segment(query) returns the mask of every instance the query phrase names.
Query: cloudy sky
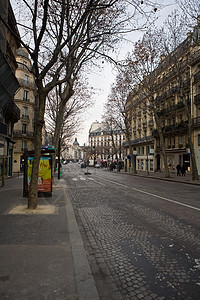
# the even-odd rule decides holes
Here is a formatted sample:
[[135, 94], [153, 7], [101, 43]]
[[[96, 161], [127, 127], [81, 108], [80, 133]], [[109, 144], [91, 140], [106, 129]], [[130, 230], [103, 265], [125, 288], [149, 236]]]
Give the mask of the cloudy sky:
[[[111, 84], [114, 82], [116, 74], [115, 71], [109, 63], [103, 63], [101, 69], [95, 71], [89, 74], [89, 83], [93, 88], [95, 93], [93, 97], [94, 103], [95, 103], [92, 107], [88, 107], [87, 111], [83, 115], [84, 120], [82, 124], [82, 130], [74, 136], [77, 138], [80, 145], [88, 144], [88, 140], [89, 130], [92, 122], [99, 121], [100, 123], [103, 112], [103, 108], [111, 89]], [[173, 0], [165, 0], [156, 2], [168, 5], [169, 4], [166, 8], [161, 11], [157, 13], [159, 18], [157, 22], [159, 24], [163, 23], [162, 22], [167, 16], [176, 6]], [[127, 52], [132, 49], [131, 43], [127, 43], [120, 46], [119, 54], [120, 54], [119, 58], [121, 59], [125, 58]], [[131, 41], [136, 41], [142, 36], [141, 32], [134, 32], [128, 36]]]
[[[111, 88], [111, 84], [114, 83], [116, 72], [109, 63], [105, 62], [101, 64], [101, 68], [94, 70], [88, 75], [89, 79], [89, 84], [93, 89], [94, 93], [93, 98], [94, 105], [88, 107], [86, 111], [82, 117], [83, 121], [82, 123], [81, 130], [72, 138], [72, 143], [76, 137], [80, 145], [88, 144], [88, 140], [89, 130], [92, 123], [96, 121], [100, 122], [102, 117], [104, 105], [110, 92]], [[162, 23], [162, 22], [172, 10], [176, 7], [175, 0], [154, 0], [151, 2], [154, 2], [166, 5], [166, 7], [161, 11], [156, 13], [158, 17], [157, 25]], [[132, 43], [125, 42], [118, 46], [118, 57], [116, 60], [120, 59], [124, 59], [128, 51], [131, 51], [132, 47]], [[133, 42], [138, 40], [142, 36], [143, 32], [133, 32], [128, 35], [128, 39]], [[18, 2], [15, 0], [11, 0], [11, 4], [15, 12], [23, 13], [18, 8]]]

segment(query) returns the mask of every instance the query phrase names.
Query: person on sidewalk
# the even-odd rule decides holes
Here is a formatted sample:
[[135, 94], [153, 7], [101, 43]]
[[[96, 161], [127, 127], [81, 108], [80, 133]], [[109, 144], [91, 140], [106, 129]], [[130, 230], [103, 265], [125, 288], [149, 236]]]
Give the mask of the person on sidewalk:
[[181, 165], [179, 164], [178, 163], [176, 167], [177, 171], [177, 176], [180, 176], [181, 174]]
[[186, 167], [183, 163], [183, 166], [181, 168], [181, 172], [182, 176], [185, 176], [186, 174]]

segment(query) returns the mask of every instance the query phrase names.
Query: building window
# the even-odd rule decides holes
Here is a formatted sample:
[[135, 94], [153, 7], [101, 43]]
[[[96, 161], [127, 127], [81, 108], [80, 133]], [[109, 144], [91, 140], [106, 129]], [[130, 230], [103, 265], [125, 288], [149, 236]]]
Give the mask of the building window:
[[148, 146], [146, 146], [146, 155], [149, 155], [150, 151], [150, 147]]
[[25, 74], [24, 76], [24, 80], [27, 85], [29, 82], [29, 76]]
[[26, 90], [24, 90], [24, 98], [23, 96], [24, 101], [29, 101], [28, 96], [28, 91]]
[[153, 160], [150, 160], [150, 171], [153, 171]]
[[26, 134], [27, 132], [27, 125], [26, 124], [22, 124], [22, 134]]
[[141, 163], [141, 170], [144, 170], [144, 160], [142, 158]]
[[22, 63], [22, 69], [26, 69], [27, 71], [27, 63], [28, 62], [24, 61]]
[[9, 122], [8, 127], [8, 133], [11, 137], [12, 131], [12, 126], [11, 122]]
[[27, 149], [27, 142], [26, 141], [22, 141], [22, 149], [23, 151]]
[[28, 108], [27, 107], [23, 107], [23, 116], [24, 118], [28, 118]]
[[200, 146], [200, 134], [198, 134], [198, 146]]
[[142, 146], [141, 149], [141, 154], [144, 155], [144, 146]]

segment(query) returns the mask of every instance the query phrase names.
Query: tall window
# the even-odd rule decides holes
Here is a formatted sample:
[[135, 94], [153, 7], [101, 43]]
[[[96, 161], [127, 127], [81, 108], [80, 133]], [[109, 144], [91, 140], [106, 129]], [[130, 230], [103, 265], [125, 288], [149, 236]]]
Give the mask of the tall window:
[[27, 69], [27, 62], [25, 61], [22, 62], [22, 67], [23, 69]]
[[27, 132], [27, 125], [26, 124], [22, 124], [22, 134], [26, 134]]
[[144, 154], [144, 146], [142, 146], [141, 149], [141, 154], [145, 155]]
[[29, 101], [28, 96], [28, 91], [26, 90], [24, 90], [24, 101]]
[[24, 80], [27, 85], [29, 82], [29, 76], [25, 74], [24, 76]]
[[27, 149], [27, 141], [22, 141], [22, 149], [23, 151]]
[[23, 107], [23, 116], [24, 118], [28, 118], [28, 108], [27, 107]]
[[183, 145], [183, 136], [180, 136], [180, 145]]

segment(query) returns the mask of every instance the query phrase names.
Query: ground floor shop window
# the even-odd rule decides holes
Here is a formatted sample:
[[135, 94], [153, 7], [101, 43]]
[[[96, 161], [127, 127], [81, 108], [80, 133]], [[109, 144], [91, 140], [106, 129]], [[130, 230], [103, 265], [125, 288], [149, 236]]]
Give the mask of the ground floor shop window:
[[150, 160], [150, 171], [153, 171], [154, 169], [154, 167], [153, 160]]
[[138, 165], [138, 170], [140, 170], [140, 160], [137, 161]]
[[144, 160], [142, 158], [141, 163], [141, 170], [144, 170]]

